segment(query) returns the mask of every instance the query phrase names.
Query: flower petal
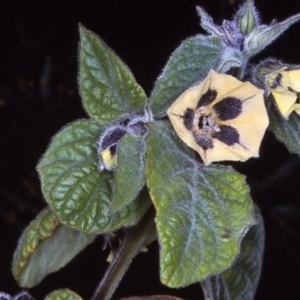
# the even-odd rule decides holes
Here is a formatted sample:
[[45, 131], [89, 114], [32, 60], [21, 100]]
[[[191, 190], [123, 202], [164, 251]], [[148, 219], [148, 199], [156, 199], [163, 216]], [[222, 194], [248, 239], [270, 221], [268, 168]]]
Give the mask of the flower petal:
[[300, 69], [295, 69], [297, 70], [289, 70], [283, 71], [281, 72], [283, 76], [282, 79], [282, 86], [287, 89], [290, 88], [294, 89], [292, 90], [298, 93], [300, 92]]
[[295, 93], [282, 89], [276, 89], [270, 92], [272, 93], [272, 94], [276, 103], [277, 107], [279, 111], [285, 119], [288, 119], [289, 116], [294, 109], [294, 105], [295, 105], [297, 100], [297, 96]]

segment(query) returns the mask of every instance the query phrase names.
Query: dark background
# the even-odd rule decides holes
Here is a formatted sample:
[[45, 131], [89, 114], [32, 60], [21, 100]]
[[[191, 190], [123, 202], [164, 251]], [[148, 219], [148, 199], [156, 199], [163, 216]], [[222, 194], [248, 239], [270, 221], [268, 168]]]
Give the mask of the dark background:
[[[155, 80], [172, 52], [183, 39], [201, 32], [195, 6], [203, 5], [219, 24], [223, 18], [230, 18], [237, 6], [236, 1], [207, 0], [157, 1], [150, 0], [44, 1], [0, 1], [0, 282], [0, 291], [13, 294], [20, 291], [11, 274], [12, 255], [23, 230], [46, 204], [42, 197], [35, 167], [53, 135], [67, 123], [86, 116], [80, 102], [77, 84], [78, 23], [97, 33], [130, 67], [137, 80], [149, 95]], [[288, 151], [268, 132], [262, 146], [260, 159], [252, 159], [245, 163], [234, 163], [236, 169], [247, 175], [253, 199], [261, 208], [266, 228], [266, 250], [261, 280], [258, 289], [256, 299], [300, 299], [300, 234], [300, 159]], [[95, 243], [88, 247], [69, 265], [57, 273], [51, 274], [38, 286], [29, 291], [37, 299], [42, 299], [52, 290], [60, 288], [71, 288], [86, 300], [91, 296], [107, 265], [105, 259], [108, 253], [102, 250], [102, 241], [100, 237]], [[132, 295], [171, 294], [190, 300], [201, 299], [201, 290], [199, 284], [177, 290], [168, 289], [159, 284], [158, 269], [158, 246], [155, 242], [148, 253], [139, 255], [134, 261], [131, 268], [120, 285], [113, 299]], [[290, 63], [300, 63], [300, 23], [295, 25], [272, 45], [256, 57], [255, 62], [270, 55]], [[281, 20], [300, 11], [300, 0], [261, 0], [256, 2], [264, 23], [268, 23], [274, 18]]]

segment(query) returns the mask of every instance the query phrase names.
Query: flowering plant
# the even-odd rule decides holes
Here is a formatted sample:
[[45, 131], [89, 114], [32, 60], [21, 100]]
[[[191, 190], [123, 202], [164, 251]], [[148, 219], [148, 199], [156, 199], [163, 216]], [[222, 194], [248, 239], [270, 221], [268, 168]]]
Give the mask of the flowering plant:
[[[294, 133], [287, 139], [282, 136], [299, 126], [298, 105], [298, 70], [276, 61], [265, 60], [256, 65], [251, 65], [250, 58], [259, 53], [300, 18], [300, 13], [284, 21], [263, 25], [252, 0], [248, 0], [238, 10], [231, 21], [225, 20], [221, 26], [215, 24], [210, 16], [201, 8], [197, 8], [202, 27], [208, 35], [200, 34], [184, 40], [173, 53], [154, 85], [149, 99], [127, 66], [105, 44], [97, 35], [80, 25], [79, 87], [83, 105], [89, 117], [69, 124], [55, 135], [37, 167], [40, 176], [43, 194], [48, 205], [23, 233], [13, 258], [13, 273], [20, 286], [30, 288], [38, 284], [49, 274], [63, 267], [99, 235], [104, 235], [109, 246], [116, 237], [120, 239], [118, 248], [111, 246], [110, 265], [92, 299], [110, 299], [131, 260], [150, 243], [158, 239], [160, 247], [160, 278], [163, 284], [172, 288], [179, 288], [199, 281], [207, 299], [253, 299], [259, 279], [263, 260], [264, 230], [260, 211], [251, 198], [245, 177], [230, 166], [230, 161], [243, 161], [259, 156], [259, 149], [268, 126], [291, 151], [300, 154], [300, 144]], [[46, 298], [65, 297], [80, 299], [73, 291], [62, 290], [53, 293]]]

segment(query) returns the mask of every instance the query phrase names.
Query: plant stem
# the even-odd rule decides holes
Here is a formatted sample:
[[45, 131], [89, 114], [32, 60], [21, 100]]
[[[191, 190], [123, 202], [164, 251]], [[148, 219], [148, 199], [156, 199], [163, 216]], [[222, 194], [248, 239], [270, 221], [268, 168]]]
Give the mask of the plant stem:
[[154, 207], [151, 207], [139, 223], [133, 227], [129, 229], [125, 235], [123, 240], [116, 252], [113, 259], [109, 265], [101, 281], [97, 287], [91, 300], [109, 300], [113, 294], [119, 283], [122, 278], [129, 267], [131, 263], [133, 258], [137, 255], [141, 248], [147, 241], [149, 239], [149, 235], [152, 233], [155, 228], [154, 218], [155, 216], [155, 211]]

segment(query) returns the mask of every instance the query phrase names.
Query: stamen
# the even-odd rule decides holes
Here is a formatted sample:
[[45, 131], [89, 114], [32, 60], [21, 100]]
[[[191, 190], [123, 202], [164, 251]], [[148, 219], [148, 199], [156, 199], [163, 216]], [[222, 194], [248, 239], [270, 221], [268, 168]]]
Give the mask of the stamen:
[[[210, 133], [215, 132], [219, 132], [220, 130], [219, 126], [216, 123], [215, 125], [214, 118], [211, 116], [213, 115], [211, 115], [207, 116], [201, 117], [199, 121], [201, 120], [202, 122], [202, 128], [198, 128], [206, 132]], [[200, 126], [200, 121], [199, 124]]]

